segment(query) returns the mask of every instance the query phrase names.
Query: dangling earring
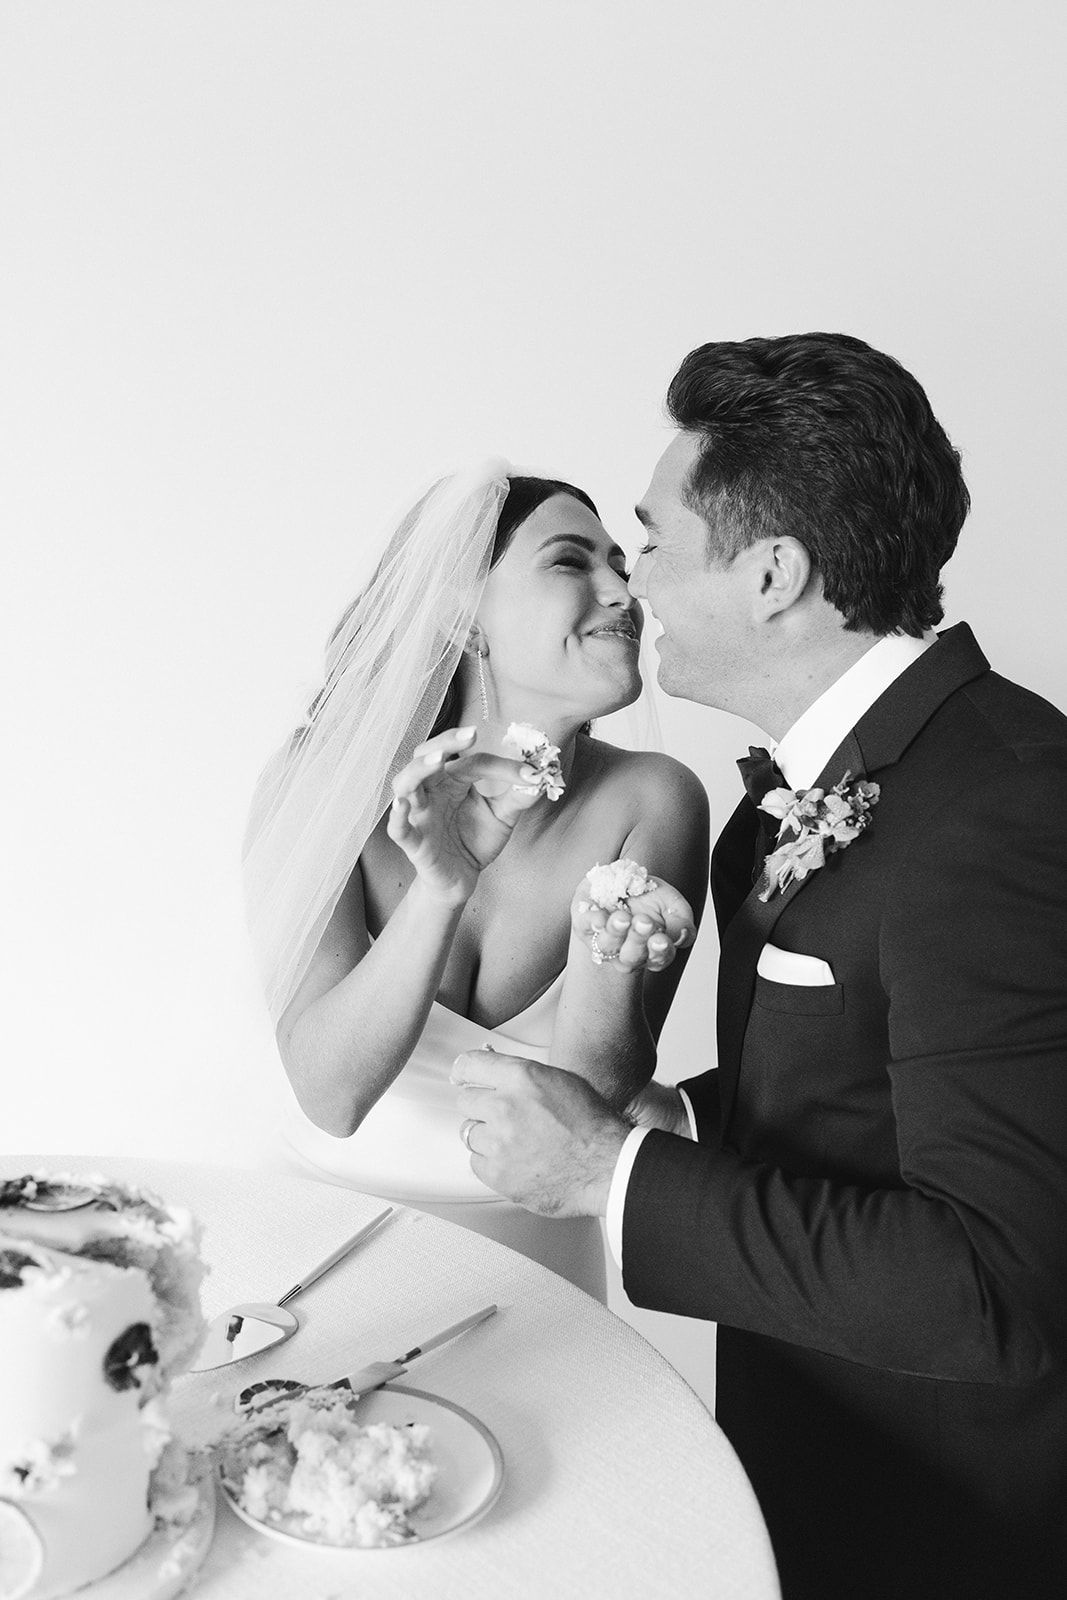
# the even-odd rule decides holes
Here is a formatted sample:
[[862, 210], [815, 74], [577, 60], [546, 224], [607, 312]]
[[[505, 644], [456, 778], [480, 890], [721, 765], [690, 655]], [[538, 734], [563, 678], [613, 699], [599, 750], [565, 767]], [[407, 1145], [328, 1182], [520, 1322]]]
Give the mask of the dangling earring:
[[480, 648], [477, 651], [477, 666], [480, 694], [482, 706], [482, 718], [484, 722], [488, 723], [490, 719], [489, 703], [483, 663], [487, 653]]

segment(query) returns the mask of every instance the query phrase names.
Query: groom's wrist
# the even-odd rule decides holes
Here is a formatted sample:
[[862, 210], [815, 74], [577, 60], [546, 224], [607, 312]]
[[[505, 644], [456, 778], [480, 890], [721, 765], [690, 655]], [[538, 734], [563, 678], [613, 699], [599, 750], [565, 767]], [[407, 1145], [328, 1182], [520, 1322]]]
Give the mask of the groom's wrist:
[[596, 1170], [585, 1181], [582, 1211], [586, 1215], [606, 1217], [612, 1183], [621, 1150], [625, 1145], [631, 1131], [628, 1124], [622, 1118], [612, 1118], [611, 1123], [603, 1128], [597, 1140], [597, 1152], [594, 1165]]

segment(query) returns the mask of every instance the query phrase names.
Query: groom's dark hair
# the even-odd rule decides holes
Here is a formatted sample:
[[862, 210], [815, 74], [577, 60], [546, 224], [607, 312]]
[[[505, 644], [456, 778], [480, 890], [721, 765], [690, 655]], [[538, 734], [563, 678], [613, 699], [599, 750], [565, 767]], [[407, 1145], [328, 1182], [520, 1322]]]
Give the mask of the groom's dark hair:
[[804, 545], [821, 579], [826, 600], [842, 613], [850, 630], [918, 634], [942, 619], [940, 571], [952, 553], [970, 504], [957, 453], [934, 416], [922, 387], [896, 360], [843, 333], [808, 334], [705, 344], [687, 355], [670, 385], [666, 404], [676, 426], [701, 438], [700, 454], [690, 474], [688, 503], [708, 524], [710, 554], [725, 563], [760, 538], [787, 533]]

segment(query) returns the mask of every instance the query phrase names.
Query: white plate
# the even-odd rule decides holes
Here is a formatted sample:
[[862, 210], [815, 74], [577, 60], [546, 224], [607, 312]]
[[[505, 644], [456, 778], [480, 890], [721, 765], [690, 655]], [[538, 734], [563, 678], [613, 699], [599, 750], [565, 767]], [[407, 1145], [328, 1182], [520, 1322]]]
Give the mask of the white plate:
[[417, 1537], [398, 1545], [365, 1547], [327, 1545], [323, 1540], [290, 1532], [252, 1516], [240, 1506], [220, 1479], [222, 1491], [235, 1514], [255, 1530], [287, 1544], [341, 1550], [361, 1556], [417, 1547], [467, 1528], [484, 1515], [498, 1499], [503, 1483], [503, 1456], [497, 1440], [485, 1425], [464, 1409], [432, 1393], [390, 1385], [364, 1395], [356, 1407], [355, 1418], [360, 1424], [383, 1423], [399, 1426], [423, 1423], [431, 1429], [430, 1456], [439, 1471], [427, 1501], [409, 1516]]

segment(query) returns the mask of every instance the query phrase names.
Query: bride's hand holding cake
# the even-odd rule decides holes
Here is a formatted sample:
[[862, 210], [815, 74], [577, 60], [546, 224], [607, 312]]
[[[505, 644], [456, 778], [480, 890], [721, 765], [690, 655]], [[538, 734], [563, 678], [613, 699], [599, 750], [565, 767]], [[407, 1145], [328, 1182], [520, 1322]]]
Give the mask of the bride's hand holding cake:
[[671, 965], [678, 951], [692, 944], [697, 929], [690, 903], [671, 885], [652, 878], [641, 864], [625, 858], [604, 866], [596, 864], [577, 887], [571, 909], [573, 937], [587, 945], [594, 966], [617, 962], [618, 973], [661, 972]]
[[482, 870], [503, 851], [520, 816], [540, 799], [539, 790], [530, 786], [531, 773], [520, 762], [476, 751], [477, 729], [472, 727], [447, 730], [419, 747], [413, 760], [393, 779], [393, 800], [387, 820], [387, 834], [403, 851], [426, 891], [450, 905], [464, 905], [473, 893]]

